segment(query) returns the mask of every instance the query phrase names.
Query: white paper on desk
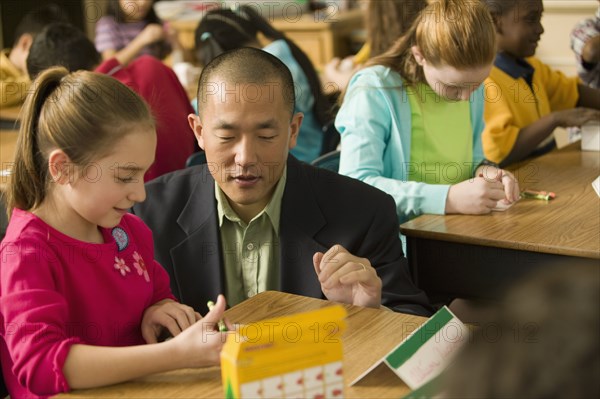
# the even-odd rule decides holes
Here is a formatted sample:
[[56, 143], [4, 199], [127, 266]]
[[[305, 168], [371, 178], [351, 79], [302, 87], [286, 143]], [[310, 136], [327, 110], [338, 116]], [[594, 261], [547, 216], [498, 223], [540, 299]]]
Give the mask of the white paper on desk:
[[592, 186], [596, 192], [599, 197], [600, 197], [600, 176], [599, 176], [592, 182]]
[[553, 131], [553, 134], [557, 148], [559, 149], [564, 147], [570, 144], [569, 133], [566, 128], [558, 127]]
[[350, 383], [351, 387], [383, 362], [413, 390], [417, 389], [436, 377], [442, 372], [461, 346], [467, 341], [469, 333], [467, 327], [445, 306], [420, 327], [411, 334], [385, 356], [370, 367], [361, 375]]
[[596, 122], [591, 122], [582, 126], [581, 129], [582, 140], [581, 145], [582, 150], [587, 151], [600, 151], [600, 123]]
[[496, 207], [491, 210], [494, 211], [505, 211], [513, 206], [516, 202], [517, 201], [515, 201], [511, 203], [505, 203], [501, 200], [496, 203]]
[[553, 132], [553, 134], [557, 149], [560, 149], [567, 146], [572, 143], [581, 140], [582, 136], [582, 132], [581, 128], [577, 127], [571, 127], [567, 128], [557, 127]]

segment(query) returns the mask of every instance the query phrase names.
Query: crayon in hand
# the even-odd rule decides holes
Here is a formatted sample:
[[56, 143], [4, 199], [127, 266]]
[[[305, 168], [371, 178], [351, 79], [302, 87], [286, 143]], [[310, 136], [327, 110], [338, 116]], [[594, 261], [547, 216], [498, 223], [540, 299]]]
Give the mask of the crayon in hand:
[[[224, 332], [228, 331], [228, 330], [223, 320], [222, 319], [218, 321], [217, 325], [220, 332]], [[207, 304], [209, 311], [212, 311], [215, 305], [213, 301], [208, 301]]]

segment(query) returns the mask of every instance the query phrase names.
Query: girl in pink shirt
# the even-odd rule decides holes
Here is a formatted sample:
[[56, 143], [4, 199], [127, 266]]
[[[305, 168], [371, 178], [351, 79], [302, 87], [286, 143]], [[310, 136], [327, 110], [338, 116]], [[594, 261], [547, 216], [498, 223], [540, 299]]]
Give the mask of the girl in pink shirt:
[[[128, 213], [128, 209], [145, 198], [143, 176], [154, 160], [156, 137], [154, 122], [147, 106], [137, 94], [112, 77], [85, 71], [69, 74], [65, 68], [53, 68], [41, 73], [32, 86], [37, 89], [27, 99], [7, 198], [10, 220], [6, 236], [0, 247], [0, 358], [5, 382], [12, 398], [49, 396], [72, 389], [94, 387], [117, 383], [148, 374], [186, 367], [197, 367], [217, 364], [225, 336], [213, 328], [225, 309], [224, 297], [219, 296], [216, 307], [203, 318], [191, 308], [176, 302], [169, 287], [169, 276], [154, 259], [152, 233], [139, 218]], [[171, 341], [156, 343], [163, 330], [175, 336]]]

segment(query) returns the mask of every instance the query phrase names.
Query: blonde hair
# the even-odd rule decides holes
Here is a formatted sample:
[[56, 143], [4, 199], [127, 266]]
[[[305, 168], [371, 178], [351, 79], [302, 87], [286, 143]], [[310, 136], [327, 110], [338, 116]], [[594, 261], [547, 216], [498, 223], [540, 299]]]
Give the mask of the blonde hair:
[[385, 53], [369, 61], [366, 65], [384, 65], [399, 73], [408, 84], [425, 83], [422, 67], [418, 65], [412, 53], [411, 48], [417, 45], [427, 62], [437, 67], [445, 65], [461, 70], [484, 66], [492, 63], [496, 53], [496, 38], [495, 29], [492, 18], [485, 5], [479, 0], [432, 0], [429, 4], [418, 16], [408, 31]]
[[33, 83], [35, 91], [28, 96], [24, 105], [15, 158], [7, 198], [7, 210], [9, 218], [14, 207], [29, 211], [40, 206], [46, 197], [50, 183], [48, 162], [50, 151], [57, 149], [63, 150], [73, 164], [80, 166], [109, 154], [114, 144], [128, 133], [133, 125], [146, 124], [153, 133], [155, 124], [148, 106], [136, 93], [115, 79], [108, 76], [86, 71], [70, 73], [64, 67], [55, 67], [42, 72]]

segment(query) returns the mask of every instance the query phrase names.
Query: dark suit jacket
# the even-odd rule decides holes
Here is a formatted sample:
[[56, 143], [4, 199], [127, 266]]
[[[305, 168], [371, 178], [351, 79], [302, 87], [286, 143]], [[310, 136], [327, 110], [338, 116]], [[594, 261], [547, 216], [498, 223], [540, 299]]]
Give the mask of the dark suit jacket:
[[[398, 311], [429, 316], [431, 310], [425, 294], [411, 282], [406, 259], [403, 255], [393, 197], [362, 182], [302, 163], [290, 155], [287, 162], [287, 181], [282, 200], [280, 223], [280, 289], [285, 292], [324, 299], [313, 265], [312, 256], [317, 251], [325, 252], [335, 244], [342, 244], [351, 254], [369, 259], [383, 282], [382, 304]], [[179, 300], [205, 314], [207, 300], [213, 300], [224, 291], [224, 272], [213, 179], [206, 164], [170, 173], [146, 184], [147, 196], [145, 202], [136, 205], [133, 211], [147, 223], [154, 233], [155, 257], [169, 273], [173, 293]]]

